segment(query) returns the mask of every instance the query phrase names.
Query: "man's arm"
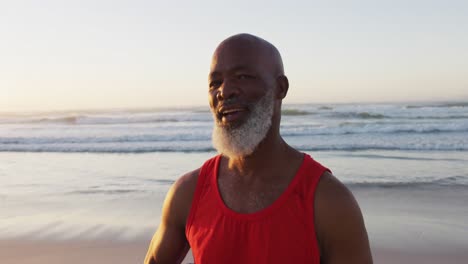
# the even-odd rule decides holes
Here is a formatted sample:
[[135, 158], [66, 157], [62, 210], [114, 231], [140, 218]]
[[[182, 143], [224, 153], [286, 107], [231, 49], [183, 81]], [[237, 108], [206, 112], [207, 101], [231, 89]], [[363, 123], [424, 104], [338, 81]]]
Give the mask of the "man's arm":
[[319, 243], [321, 254], [321, 264], [339, 264], [343, 263], [354, 264], [372, 264], [372, 258], [368, 238], [360, 208], [352, 194], [341, 182], [327, 171], [322, 177], [317, 187], [315, 199], [315, 220], [317, 236]]
[[163, 205], [161, 222], [150, 244], [144, 263], [147, 264], [169, 264], [179, 263], [183, 260], [189, 249], [189, 245], [186, 239], [185, 232], [185, 226], [190, 209], [197, 181], [199, 170], [195, 170], [183, 176], [174, 183], [167, 194]]

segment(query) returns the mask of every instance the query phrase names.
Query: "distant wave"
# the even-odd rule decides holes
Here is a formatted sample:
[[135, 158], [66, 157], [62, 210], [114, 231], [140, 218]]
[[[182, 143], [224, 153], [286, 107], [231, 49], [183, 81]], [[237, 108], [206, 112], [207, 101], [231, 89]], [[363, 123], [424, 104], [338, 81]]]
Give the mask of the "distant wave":
[[434, 115], [430, 116], [426, 116], [420, 115], [421, 116], [398, 115], [386, 115], [377, 113], [365, 112], [333, 112], [327, 115], [332, 118], [355, 119], [394, 119], [403, 120], [426, 119], [436, 119], [440, 120], [461, 119], [468, 119], [468, 115], [454, 115], [442, 116], [444, 115], [438, 116]]
[[175, 182], [174, 180], [164, 179], [145, 179], [145, 181], [156, 183], [159, 185], [170, 185], [174, 183]]
[[104, 118], [81, 116], [68, 116], [70, 117], [54, 118], [45, 118], [33, 120], [27, 123], [53, 123], [76, 124], [125, 124], [148, 123], [171, 122], [177, 122], [182, 121], [175, 118], [115, 118], [109, 118], [111, 117]]
[[104, 137], [100, 137], [92, 136], [88, 137], [84, 136], [80, 137], [8, 137], [4, 138], [0, 137], [0, 144], [10, 145], [21, 144], [29, 145], [30, 144], [34, 145], [49, 144], [71, 144], [100, 143], [138, 143], [153, 142], [196, 141], [211, 141], [211, 135], [207, 133], [206, 135], [201, 135], [193, 133], [180, 133], [175, 135], [133, 135], [135, 136], [128, 135]]
[[445, 103], [437, 104], [419, 105], [408, 105], [404, 108], [412, 109], [410, 108], [442, 108], [461, 107], [468, 107], [468, 102], [457, 102], [453, 103]]
[[177, 116], [98, 116], [76, 115], [57, 117], [20, 118], [14, 118], [0, 119], [0, 124], [55, 124], [78, 125], [85, 125], [128, 124], [151, 123], [160, 123], [165, 122], [169, 123], [174, 122], [188, 122], [211, 121], [212, 120], [210, 115], [185, 115], [181, 114]]
[[422, 157], [402, 156], [387, 155], [371, 154], [352, 154], [352, 156], [347, 156], [350, 154], [346, 154], [346, 158], [347, 157], [360, 157], [374, 159], [387, 159], [408, 160], [429, 161], [457, 161], [468, 162], [468, 160], [451, 158], [434, 158]]
[[83, 190], [77, 190], [68, 192], [67, 194], [76, 194], [81, 195], [86, 194], [90, 195], [95, 194], [99, 194], [110, 195], [115, 194], [117, 195], [129, 193], [136, 193], [145, 192], [144, 190], [128, 189], [117, 189], [109, 190], [89, 189], [85, 189]]
[[34, 119], [27, 122], [29, 123], [58, 123], [75, 124], [77, 123], [79, 119], [85, 118], [85, 116], [65, 116], [67, 117], [50, 118], [46, 118]]
[[321, 106], [317, 109], [322, 110], [333, 110], [333, 107], [327, 106]]
[[335, 145], [331, 146], [302, 146], [296, 147], [302, 151], [353, 151], [376, 150], [398, 150], [421, 151], [468, 151], [468, 146], [441, 146], [437, 145], [431, 146], [427, 145], [413, 146], [381, 146], [355, 145], [351, 146], [343, 145]]
[[399, 188], [432, 187], [453, 186], [466, 188], [468, 185], [468, 176], [451, 176], [447, 177], [430, 181], [424, 181], [402, 182], [358, 182], [344, 183], [351, 188], [355, 187], [360, 188], [378, 187], [379, 188]]
[[[108, 184], [96, 186], [91, 186], [87, 188], [70, 191], [65, 193], [71, 195], [93, 195], [97, 194], [110, 195], [117, 195], [133, 193], [141, 193], [148, 192], [149, 190], [134, 188], [125, 188], [125, 186], [132, 185], [127, 183], [125, 184]], [[160, 186], [162, 185], [164, 186], [171, 185], [176, 181], [168, 179], [139, 179], [146, 182], [150, 182]], [[135, 177], [130, 177], [134, 180], [138, 178]], [[109, 188], [111, 187], [117, 187], [115, 188]], [[119, 177], [114, 178], [118, 179]]]
[[[14, 124], [57, 125], [103, 125], [126, 124], [180, 123], [201, 122], [212, 124], [212, 115], [204, 114], [199, 116], [156, 117], [100, 117], [79, 115], [73, 116], [38, 118], [29, 119], [19, 118], [21, 119], [14, 118], [0, 119], [0, 124]], [[313, 115], [322, 116], [326, 118], [351, 119], [362, 120], [383, 120], [387, 119], [402, 120], [440, 120], [463, 119], [468, 119], [468, 115], [428, 116], [406, 116], [400, 115], [396, 116], [392, 116], [375, 113], [365, 112], [329, 112], [318, 115], [318, 113], [311, 112], [294, 109], [286, 109], [281, 111], [283, 116], [302, 116]]]
[[182, 152], [186, 153], [197, 152], [211, 152], [216, 150], [210, 146], [203, 146], [199, 147], [189, 146], [162, 146], [164, 147], [154, 146], [145, 147], [139, 146], [132, 147], [124, 146], [98, 146], [100, 145], [92, 146], [85, 146], [79, 145], [73, 146], [65, 145], [67, 146], [59, 145], [14, 145], [10, 146], [6, 145], [0, 145], [0, 152], [47, 152], [70, 153], [142, 153], [165, 152]]
[[281, 111], [282, 115], [289, 116], [294, 116], [309, 115], [314, 114], [311, 112], [295, 109], [284, 109]]
[[395, 118], [408, 119], [439, 119], [443, 120], [458, 119], [468, 119], [468, 115], [452, 115], [450, 116], [425, 116], [407, 117], [397, 117]]
[[364, 112], [332, 112], [330, 115], [330, 117], [339, 118], [345, 118], [364, 119], [376, 119], [391, 118], [391, 117], [381, 114], [376, 113]]
[[359, 127], [355, 128], [352, 127], [348, 128], [345, 127], [340, 129], [334, 128], [316, 128], [312, 127], [310, 128], [304, 127], [299, 129], [294, 127], [290, 128], [284, 127], [281, 134], [286, 137], [299, 136], [308, 136], [331, 135], [335, 135], [333, 136], [342, 135], [371, 134], [375, 135], [376, 134], [429, 134], [452, 133], [459, 133], [468, 132], [468, 128], [464, 127], [446, 128], [412, 128], [408, 129], [404, 128], [384, 127], [374, 128], [364, 128], [360, 129]]
[[[206, 142], [202, 144], [195, 145], [191, 144], [183, 144], [171, 145], [167, 144], [163, 146], [145, 146], [139, 145], [135, 146], [121, 145], [118, 144], [110, 146], [105, 144], [101, 145], [100, 144], [90, 145], [91, 144], [82, 145], [78, 144], [74, 145], [62, 145], [58, 144], [40, 145], [0, 145], [0, 152], [48, 152], [81, 153], [85, 152], [96, 153], [140, 153], [163, 152], [183, 152], [187, 153], [194, 152], [211, 152], [215, 151], [210, 142]], [[432, 145], [423, 144], [419, 145], [388, 146], [376, 145], [338, 145], [316, 146], [307, 146], [301, 145], [297, 146], [293, 146], [302, 151], [353, 151], [376, 150], [400, 150], [423, 151], [468, 151], [468, 145], [440, 145], [436, 144]]]

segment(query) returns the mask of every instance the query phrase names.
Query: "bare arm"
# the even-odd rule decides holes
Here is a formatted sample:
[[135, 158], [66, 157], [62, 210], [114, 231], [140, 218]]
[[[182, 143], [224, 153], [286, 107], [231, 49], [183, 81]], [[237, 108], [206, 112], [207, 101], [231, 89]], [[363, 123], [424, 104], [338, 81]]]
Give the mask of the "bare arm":
[[191, 205], [199, 171], [196, 170], [181, 177], [170, 189], [165, 199], [162, 212], [161, 222], [151, 241], [144, 263], [147, 264], [170, 264], [179, 263], [183, 260], [189, 249], [189, 245], [186, 239], [185, 232], [185, 225]]
[[352, 264], [372, 264], [372, 258], [367, 233], [359, 206], [352, 194], [341, 182], [327, 171], [322, 177], [317, 188], [315, 202], [317, 236], [320, 247], [322, 264], [339, 264], [343, 263]]

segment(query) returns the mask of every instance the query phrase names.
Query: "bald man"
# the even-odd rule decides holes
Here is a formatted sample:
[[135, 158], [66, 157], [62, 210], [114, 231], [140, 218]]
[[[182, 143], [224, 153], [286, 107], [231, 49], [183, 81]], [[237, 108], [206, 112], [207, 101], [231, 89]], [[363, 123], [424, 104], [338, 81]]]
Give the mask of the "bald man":
[[355, 264], [372, 263], [368, 239], [362, 216], [358, 204], [349, 190], [323, 166], [310, 156], [295, 149], [287, 144], [280, 135], [281, 103], [288, 93], [289, 84], [284, 72], [282, 60], [279, 52], [272, 44], [258, 37], [247, 34], [239, 34], [224, 40], [214, 52], [209, 77], [209, 105], [214, 118], [213, 143], [219, 154], [205, 162], [201, 167], [184, 175], [176, 181], [169, 191], [164, 203], [161, 222], [150, 244], [145, 263], [171, 264], [181, 262], [191, 247], [196, 264], [217, 263], [300, 263]]

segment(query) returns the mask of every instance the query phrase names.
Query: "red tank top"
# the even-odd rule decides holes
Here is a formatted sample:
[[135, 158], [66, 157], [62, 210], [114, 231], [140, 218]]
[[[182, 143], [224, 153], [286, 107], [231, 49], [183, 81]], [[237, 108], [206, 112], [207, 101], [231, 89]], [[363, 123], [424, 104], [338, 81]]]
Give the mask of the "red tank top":
[[316, 238], [314, 224], [314, 195], [317, 184], [321, 175], [328, 169], [312, 159], [309, 155], [304, 154], [304, 159], [297, 173], [281, 196], [271, 205], [257, 212], [246, 214], [238, 213], [228, 208], [224, 203], [219, 193], [217, 182], [217, 174], [221, 156], [219, 155], [205, 162], [200, 172], [192, 204], [186, 226], [186, 236], [191, 247], [195, 263], [200, 264], [236, 263], [249, 264], [301, 263], [320, 264], [320, 259], [318, 245]]

